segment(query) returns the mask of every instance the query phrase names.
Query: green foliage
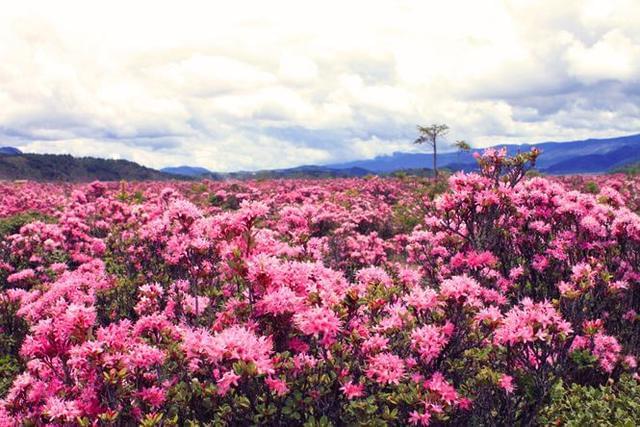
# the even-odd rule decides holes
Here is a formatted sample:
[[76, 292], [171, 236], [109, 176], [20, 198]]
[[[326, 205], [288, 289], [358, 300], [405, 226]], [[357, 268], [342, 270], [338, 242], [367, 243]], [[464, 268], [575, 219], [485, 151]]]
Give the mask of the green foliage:
[[[427, 188], [427, 193], [432, 201], [434, 199], [439, 195], [442, 194], [448, 190], [448, 184], [446, 180], [439, 181], [432, 181], [428, 183]], [[446, 174], [443, 174], [445, 177], [446, 179]]]
[[437, 158], [437, 141], [448, 134], [449, 128], [446, 124], [433, 124], [429, 126], [417, 126], [419, 134], [418, 138], [414, 140], [414, 144], [422, 144], [427, 143], [432, 148], [433, 154], [433, 169], [436, 179], [438, 179]]
[[399, 179], [404, 182], [407, 180], [408, 176], [407, 172], [403, 170], [399, 170], [401, 171], [396, 171], [391, 173], [391, 177], [392, 176]]
[[123, 187], [120, 192], [116, 197], [116, 199], [124, 203], [135, 204], [142, 204], [145, 200], [144, 196], [142, 192], [138, 190], [133, 193], [128, 193], [124, 187]]
[[417, 144], [429, 143], [434, 148], [438, 138], [446, 136], [448, 132], [449, 128], [446, 124], [433, 124], [429, 126], [422, 126], [418, 125], [417, 127], [420, 135], [413, 143]]
[[0, 355], [8, 355], [17, 356], [23, 340], [28, 330], [26, 322], [15, 314], [18, 308], [17, 303], [4, 300], [0, 302]]
[[205, 182], [198, 182], [200, 183], [195, 183], [191, 185], [191, 190], [193, 193], [200, 194], [205, 192], [209, 189], [208, 188]]
[[457, 140], [454, 144], [455, 147], [461, 152], [468, 152], [471, 150], [471, 146], [466, 141], [462, 140]]
[[628, 375], [624, 375], [616, 382], [610, 381], [608, 384], [594, 387], [574, 384], [567, 390], [561, 383], [552, 391], [552, 402], [542, 412], [539, 421], [541, 425], [584, 426], [636, 426], [640, 421], [640, 384]]
[[16, 315], [18, 307], [16, 303], [5, 300], [0, 301], [0, 398], [4, 396], [10, 387], [15, 377], [25, 369], [19, 357], [19, 350], [28, 330], [28, 326], [24, 320]]
[[598, 194], [600, 191], [599, 187], [596, 182], [592, 181], [589, 181], [585, 183], [584, 190], [586, 193], [594, 194]]
[[[416, 177], [423, 178], [431, 178], [435, 177], [433, 169], [427, 168], [407, 168], [405, 169], [397, 170], [388, 174], [388, 175], [399, 179], [404, 182], [411, 180], [416, 179]], [[446, 168], [438, 170], [440, 175], [446, 174], [445, 176], [450, 175], [450, 170]]]
[[398, 204], [393, 207], [393, 215], [392, 220], [394, 229], [402, 233], [409, 233], [419, 224], [423, 221], [425, 213], [422, 209], [416, 209], [416, 207], [403, 204]]
[[49, 223], [54, 222], [54, 218], [38, 212], [30, 212], [26, 211], [15, 215], [0, 219], [0, 240], [12, 234], [18, 233], [21, 227], [32, 222], [37, 221], [47, 222]]
[[215, 194], [209, 195], [209, 204], [213, 206], [219, 207], [224, 210], [235, 210], [239, 209], [240, 204], [240, 200], [234, 194], [230, 194], [225, 197]]
[[[399, 425], [399, 421], [408, 416], [408, 408], [414, 407], [420, 401], [421, 397], [419, 392], [415, 384], [402, 384], [393, 391], [386, 391], [358, 399], [350, 400], [345, 407], [344, 420], [346, 425], [363, 426], [380, 426]], [[445, 416], [443, 414], [442, 422]]]
[[540, 177], [546, 176], [545, 175], [545, 174], [538, 170], [534, 168], [535, 169], [530, 169], [526, 172], [525, 176], [529, 178]]
[[631, 176], [635, 176], [640, 175], [640, 162], [636, 162], [636, 163], [629, 164], [621, 167], [619, 167], [613, 170], [612, 173], [623, 173]]
[[141, 283], [126, 277], [120, 277], [115, 282], [113, 287], [97, 295], [97, 300], [100, 304], [97, 312], [99, 320], [101, 324], [107, 324], [111, 321], [122, 319], [136, 319], [137, 315], [134, 310], [137, 299], [137, 290]]
[[18, 374], [23, 371], [24, 368], [21, 363], [18, 359], [12, 356], [8, 355], [2, 355], [0, 358], [0, 398], [4, 397], [13, 383], [13, 381]]

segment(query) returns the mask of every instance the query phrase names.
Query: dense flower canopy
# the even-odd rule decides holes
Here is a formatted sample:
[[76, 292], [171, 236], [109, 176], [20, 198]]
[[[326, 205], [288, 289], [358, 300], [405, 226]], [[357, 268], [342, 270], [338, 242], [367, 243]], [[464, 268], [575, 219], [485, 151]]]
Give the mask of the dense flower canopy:
[[637, 337], [640, 296], [640, 180], [621, 176], [545, 178], [523, 176], [516, 160], [505, 160], [504, 153], [493, 151], [480, 158], [481, 172], [452, 174], [447, 187], [420, 178], [388, 178], [184, 183], [95, 183], [84, 185], [1, 183], [0, 230], [0, 349], [16, 367], [0, 397], [0, 425], [175, 425], [302, 424], [306, 422], [408, 424], [471, 423], [527, 423], [534, 419], [557, 381], [599, 384], [624, 372], [635, 374], [640, 347]]

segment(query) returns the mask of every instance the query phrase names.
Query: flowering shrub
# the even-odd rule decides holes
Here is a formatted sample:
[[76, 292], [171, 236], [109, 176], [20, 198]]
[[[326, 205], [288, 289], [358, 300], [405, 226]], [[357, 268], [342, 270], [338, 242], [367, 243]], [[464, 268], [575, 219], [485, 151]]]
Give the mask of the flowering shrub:
[[640, 344], [637, 332], [640, 315], [640, 179], [618, 176], [544, 178], [526, 176], [539, 153], [535, 151], [508, 158], [502, 150], [491, 150], [479, 157], [480, 172], [452, 174], [446, 189], [422, 179], [392, 178], [242, 182], [160, 183], [93, 183], [88, 185], [0, 184], [4, 204], [0, 210], [0, 373], [0, 425], [305, 425], [417, 425], [458, 424], [525, 425], [563, 409], [545, 409], [562, 387], [592, 387], [636, 376]]

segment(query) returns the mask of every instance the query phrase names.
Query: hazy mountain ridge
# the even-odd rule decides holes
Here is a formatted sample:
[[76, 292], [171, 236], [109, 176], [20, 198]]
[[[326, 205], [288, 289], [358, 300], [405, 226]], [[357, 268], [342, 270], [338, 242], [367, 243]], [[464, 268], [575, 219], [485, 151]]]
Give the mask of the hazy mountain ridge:
[[[26, 154], [13, 147], [0, 147], [0, 179], [26, 179], [42, 181], [139, 180], [196, 179], [255, 179], [359, 177], [374, 174], [382, 175], [404, 170], [411, 174], [427, 175], [431, 173], [429, 167], [432, 163], [432, 154], [399, 152], [370, 159], [323, 165], [304, 165], [291, 168], [223, 173], [214, 172], [202, 167], [182, 166], [164, 168], [158, 171], [127, 160], [113, 160], [87, 157], [78, 158], [67, 155], [39, 154]], [[551, 174], [603, 173], [621, 169], [628, 165], [640, 162], [640, 134], [621, 137], [564, 142], [547, 142], [535, 144], [517, 144], [498, 145], [494, 147], [505, 147], [510, 155], [536, 147], [543, 151], [537, 162], [537, 170]], [[484, 148], [463, 152], [446, 152], [438, 155], [438, 166], [444, 169], [469, 171], [475, 169], [477, 165], [472, 153], [483, 152]]]
[[160, 171], [166, 173], [175, 175], [192, 176], [199, 176], [214, 173], [203, 167], [196, 167], [184, 165], [183, 166], [169, 167], [161, 168]]
[[[640, 134], [604, 139], [593, 139], [565, 142], [546, 142], [534, 144], [501, 144], [494, 147], [505, 147], [510, 155], [536, 147], [543, 151], [537, 162], [537, 167], [540, 171], [555, 174], [578, 173], [600, 173], [607, 172], [626, 163], [632, 163], [640, 160]], [[379, 156], [373, 159], [326, 165], [326, 167], [338, 169], [356, 167], [360, 167], [376, 172], [390, 172], [400, 169], [422, 167], [432, 164], [433, 155], [429, 153], [394, 153], [387, 156]], [[482, 152], [484, 148], [472, 150], [468, 152], [449, 152], [438, 154], [438, 167], [452, 167], [452, 169], [466, 169], [475, 167], [474, 152]]]
[[6, 146], [4, 147], [0, 147], [0, 155], [18, 155], [22, 154], [22, 151], [14, 147]]
[[[510, 155], [536, 147], [543, 151], [537, 162], [537, 170], [551, 174], [592, 173], [602, 173], [609, 172], [626, 164], [640, 161], [640, 134], [621, 137], [601, 139], [593, 139], [565, 142], [546, 142], [534, 144], [502, 144], [494, 147], [505, 147]], [[390, 155], [380, 156], [374, 158], [333, 164], [300, 166], [292, 168], [255, 171], [256, 172], [243, 171], [218, 174], [223, 178], [234, 178], [243, 179], [259, 177], [266, 178], [297, 177], [301, 176], [318, 177], [362, 176], [369, 174], [389, 174], [397, 171], [418, 170], [426, 171], [432, 163], [432, 153], [415, 153], [397, 152]], [[475, 169], [477, 164], [473, 154], [483, 152], [484, 147], [466, 152], [445, 152], [438, 155], [438, 166], [446, 169], [471, 171]], [[203, 174], [199, 175], [196, 171], [202, 169], [208, 174], [215, 174], [203, 168], [183, 166], [176, 168], [166, 168], [162, 170], [169, 173], [174, 169], [188, 175], [196, 177], [207, 177]]]
[[16, 180], [23, 179], [39, 181], [55, 181], [78, 182], [98, 180], [106, 181], [129, 180], [155, 180], [190, 179], [186, 177], [168, 174], [125, 160], [117, 160], [87, 157], [77, 158], [70, 155], [7, 153], [3, 150], [0, 154], [0, 179], [7, 180]]

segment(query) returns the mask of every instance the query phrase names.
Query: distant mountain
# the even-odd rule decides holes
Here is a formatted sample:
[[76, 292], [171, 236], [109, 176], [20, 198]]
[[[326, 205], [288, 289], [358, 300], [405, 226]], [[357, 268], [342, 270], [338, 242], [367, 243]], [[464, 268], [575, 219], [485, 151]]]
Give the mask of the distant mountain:
[[166, 173], [174, 175], [178, 175], [194, 177], [200, 177], [206, 175], [212, 174], [214, 173], [205, 168], [200, 167], [182, 166], [178, 166], [176, 167], [167, 167], [160, 169], [160, 171]]
[[[533, 144], [516, 144], [498, 145], [494, 147], [506, 147], [509, 156], [536, 147], [543, 151], [535, 167], [543, 173], [554, 174], [605, 173], [635, 162], [640, 162], [640, 134], [604, 139], [592, 139], [564, 142], [545, 142]], [[324, 165], [309, 165], [285, 169], [267, 170], [252, 172], [238, 172], [219, 174], [220, 178], [249, 179], [256, 178], [345, 177], [375, 174], [387, 174], [402, 171], [412, 174], [429, 174], [433, 156], [429, 153], [415, 153], [397, 152], [390, 155], [380, 156], [370, 159]], [[470, 171], [478, 169], [473, 153], [482, 153], [483, 149], [474, 149], [469, 152], [445, 152], [438, 155], [438, 166], [444, 169]], [[184, 166], [163, 170], [168, 172], [172, 171], [199, 178], [208, 177], [201, 172], [212, 173], [206, 169]]]
[[5, 146], [7, 147], [0, 147], [0, 155], [18, 155], [22, 154], [22, 151], [17, 148], [13, 147]]
[[[548, 142], [533, 144], [520, 144], [499, 145], [495, 147], [506, 147], [509, 154], [514, 154], [520, 151], [526, 151], [534, 147], [541, 149], [542, 153], [537, 162], [537, 169], [550, 174], [595, 173], [603, 173], [625, 164], [640, 161], [640, 134], [622, 137], [603, 139], [593, 139], [565, 142]], [[373, 159], [326, 165], [325, 167], [335, 169], [363, 168], [376, 173], [387, 173], [403, 169], [421, 168], [432, 164], [432, 154], [426, 153], [407, 153], [397, 152], [390, 155], [377, 157]], [[484, 149], [475, 149], [465, 153], [452, 152], [439, 154], [437, 159], [439, 167], [448, 168], [456, 170], [470, 170], [476, 168], [476, 163], [473, 157], [473, 152], [482, 152]]]
[[215, 173], [205, 168], [188, 166], [168, 167], [161, 169], [162, 172], [166, 173], [192, 177], [198, 179], [270, 179], [293, 178], [327, 178], [350, 177], [359, 177], [372, 174], [371, 171], [359, 167], [337, 169], [314, 165], [304, 165], [292, 168], [252, 171], [239, 171], [227, 173]]
[[[406, 173], [427, 176], [433, 172], [427, 166], [432, 165], [432, 154], [395, 152], [391, 155], [379, 156], [372, 159], [325, 165], [308, 165], [282, 169], [225, 173], [216, 173], [200, 167], [182, 166], [166, 168], [159, 171], [125, 160], [113, 160], [94, 158], [76, 158], [68, 155], [26, 154], [14, 147], [0, 147], [0, 179], [17, 179], [73, 181], [110, 180], [229, 179], [329, 178], [340, 177], [360, 177], [368, 175], [383, 175], [401, 171]], [[542, 172], [556, 174], [602, 173], [624, 169], [625, 165], [640, 164], [640, 134], [621, 137], [564, 142], [546, 142], [535, 144], [512, 144], [495, 146], [505, 147], [510, 155], [536, 147], [543, 152], [537, 162], [536, 168]], [[471, 171], [478, 167], [472, 153], [484, 151], [475, 149], [467, 153], [447, 152], [438, 155], [438, 164], [442, 169]]]
[[[608, 152], [600, 154], [588, 154], [560, 161], [545, 169], [548, 172], [554, 174], [581, 173], [596, 173], [614, 170], [625, 165], [640, 160], [640, 144], [633, 145], [629, 144]], [[605, 165], [606, 169], [602, 170]]]
[[68, 155], [7, 153], [3, 151], [0, 155], [0, 179], [9, 180], [24, 179], [40, 181], [56, 181], [79, 182], [98, 180], [106, 181], [129, 180], [158, 180], [181, 179], [193, 179], [189, 177], [168, 174], [125, 160], [117, 160], [93, 158], [89, 157], [78, 158]]

